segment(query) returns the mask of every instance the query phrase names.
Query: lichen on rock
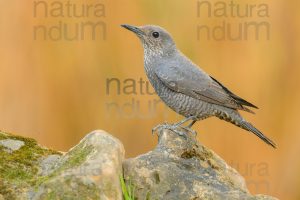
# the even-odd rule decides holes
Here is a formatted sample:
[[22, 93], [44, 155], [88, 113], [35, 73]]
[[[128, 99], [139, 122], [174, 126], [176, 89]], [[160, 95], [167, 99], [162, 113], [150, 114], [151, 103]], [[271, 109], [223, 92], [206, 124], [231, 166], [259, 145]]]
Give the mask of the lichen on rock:
[[[79, 144], [72, 148], [67, 153], [63, 153], [47, 149], [38, 145], [35, 140], [1, 132], [0, 135], [0, 198], [11, 200], [20, 199], [38, 199], [36, 200], [49, 199], [122, 199], [122, 194], [119, 177], [122, 172], [122, 163], [125, 153], [122, 143], [117, 139], [103, 131], [94, 131], [82, 139]], [[15, 142], [19, 144], [25, 143], [16, 148]]]
[[94, 131], [85, 136], [78, 144], [65, 153], [55, 151], [39, 146], [35, 140], [0, 132], [0, 200], [16, 200], [81, 199], [120, 200], [124, 198], [132, 200], [174, 200], [202, 200], [211, 199], [216, 200], [221, 199], [274, 200], [275, 198], [264, 195], [251, 195], [247, 188], [243, 177], [216, 154], [212, 151], [197, 141], [194, 135], [184, 132], [184, 137], [170, 130], [164, 130], [158, 134], [159, 140], [157, 147], [153, 150], [137, 157], [124, 160], [124, 147], [120, 141], [104, 131]]
[[244, 179], [236, 170], [232, 168], [216, 154], [211, 150], [204, 146], [196, 140], [195, 136], [180, 129], [176, 131], [180, 131], [186, 136], [184, 137], [170, 130], [164, 130], [159, 133], [159, 143], [155, 149], [143, 155], [133, 158], [125, 160], [123, 164], [124, 177], [127, 182], [133, 184], [135, 189], [135, 196], [137, 200], [142, 199], [173, 200], [177, 199], [184, 200], [204, 200], [208, 199], [219, 200], [228, 199], [232, 200], [249, 199], [266, 199], [270, 200], [275, 198], [267, 196], [256, 196], [250, 194], [246, 186]]
[[0, 193], [4, 199], [15, 199], [20, 198], [24, 196], [24, 192], [34, 185], [39, 177], [38, 173], [39, 169], [39, 163], [41, 159], [45, 158], [50, 155], [60, 155], [62, 153], [55, 151], [39, 146], [36, 141], [32, 139], [14, 135], [9, 133], [0, 132]]
[[74, 147], [61, 157], [52, 170], [48, 175], [40, 179], [34, 190], [29, 193], [31, 199], [61, 199], [65, 198], [70, 199], [109, 199], [122, 200], [122, 194], [119, 180], [119, 176], [122, 172], [122, 164], [125, 152], [122, 143], [117, 139], [103, 131], [94, 131], [82, 139], [79, 144]]

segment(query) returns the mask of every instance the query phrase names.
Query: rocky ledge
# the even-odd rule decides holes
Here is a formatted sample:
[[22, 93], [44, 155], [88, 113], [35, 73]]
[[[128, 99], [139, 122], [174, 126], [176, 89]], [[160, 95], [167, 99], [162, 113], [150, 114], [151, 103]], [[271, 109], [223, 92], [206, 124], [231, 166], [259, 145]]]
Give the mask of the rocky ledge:
[[104, 131], [93, 131], [83, 138], [80, 143], [65, 153], [47, 149], [37, 144], [35, 140], [0, 132], [0, 199], [69, 199], [134, 200], [154, 199], [158, 200], [179, 199], [183, 200], [228, 199], [232, 200], [237, 199], [258, 199], [273, 200], [277, 198], [264, 195], [251, 195], [248, 191], [243, 177], [216, 154], [211, 150], [199, 143], [193, 135], [184, 132], [185, 138], [170, 130], [163, 130], [158, 135], [159, 141], [157, 147], [148, 153], [134, 158], [124, 159], [125, 151], [120, 141]]

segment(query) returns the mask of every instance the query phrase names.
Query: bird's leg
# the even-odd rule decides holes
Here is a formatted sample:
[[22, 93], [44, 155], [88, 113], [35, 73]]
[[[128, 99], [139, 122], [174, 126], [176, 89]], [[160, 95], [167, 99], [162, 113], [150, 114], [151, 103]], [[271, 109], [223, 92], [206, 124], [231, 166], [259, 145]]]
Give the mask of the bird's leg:
[[193, 134], [195, 135], [193, 136], [197, 136], [197, 132], [194, 130], [190, 128], [194, 125], [192, 124], [196, 124], [194, 123], [198, 121], [197, 120], [193, 120], [188, 126], [182, 127], [180, 127], [187, 131], [192, 133]]
[[187, 127], [187, 128], [191, 128], [197, 121], [198, 120], [193, 120]]
[[[183, 129], [187, 131], [188, 132], [190, 132], [196, 136], [197, 134], [197, 132], [191, 129], [192, 125], [197, 121], [197, 119], [195, 116], [192, 116], [188, 117], [174, 125], [178, 127], [179, 126]], [[182, 124], [190, 120], [194, 120], [187, 126], [181, 126]]]
[[181, 136], [185, 136], [185, 134], [175, 129], [179, 126], [175, 124], [171, 124], [163, 123], [164, 124], [160, 124], [156, 126], [152, 129], [152, 135], [157, 131], [159, 132], [163, 130], [163, 129], [167, 129], [172, 131], [176, 133]]
[[186, 122], [190, 120], [196, 120], [196, 117], [192, 116], [188, 117], [187, 117], [181, 121], [173, 125], [177, 126], [180, 126]]

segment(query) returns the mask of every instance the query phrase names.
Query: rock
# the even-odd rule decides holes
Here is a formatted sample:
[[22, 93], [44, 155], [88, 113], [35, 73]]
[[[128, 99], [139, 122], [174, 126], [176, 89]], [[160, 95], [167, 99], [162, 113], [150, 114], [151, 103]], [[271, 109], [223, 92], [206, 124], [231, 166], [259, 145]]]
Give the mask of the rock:
[[[122, 200], [122, 192], [120, 184], [120, 176], [122, 173], [122, 164], [124, 157], [124, 148], [120, 141], [107, 133], [103, 131], [94, 131], [82, 139], [79, 144], [72, 148], [67, 153], [63, 153], [47, 149], [38, 145], [35, 140], [0, 132], [0, 141], [6, 141], [1, 143], [0, 148], [0, 199], [18, 199], [35, 199], [39, 200], [46, 199], [99, 199], [103, 200], [110, 199]], [[19, 142], [23, 142], [23, 146], [15, 144], [22, 144]], [[6, 149], [10, 149], [9, 153]]]
[[57, 155], [53, 154], [55, 155], [50, 155], [45, 158], [44, 158], [40, 160], [40, 164], [39, 169], [40, 169], [38, 174], [42, 176], [46, 176], [50, 174], [54, 171], [56, 165], [59, 161], [61, 157], [60, 155]]
[[[120, 178], [122, 174], [125, 178], [128, 191], [134, 191], [135, 200], [153, 199], [158, 200], [178, 199], [182, 200], [213, 199], [231, 199], [271, 200], [276, 198], [264, 195], [251, 195], [247, 189], [244, 179], [238, 172], [229, 166], [215, 153], [198, 142], [194, 136], [183, 132], [187, 136], [180, 136], [173, 131], [165, 130], [159, 134], [159, 141], [157, 147], [148, 153], [131, 159], [124, 160], [124, 148], [120, 141], [104, 131], [94, 131], [82, 139], [80, 143], [66, 153], [50, 150], [37, 144], [35, 140], [0, 132], [0, 200], [15, 200], [74, 199], [82, 199], [121, 200], [123, 196], [120, 184]], [[121, 180], [126, 198], [126, 192], [123, 179]]]
[[[232, 168], [216, 154], [211, 150], [200, 144], [192, 134], [184, 133], [186, 137], [180, 136], [172, 131], [164, 130], [159, 133], [159, 142], [156, 148], [152, 151], [138, 157], [125, 160], [123, 164], [124, 176], [126, 183], [134, 188], [136, 200], [152, 199], [159, 200], [171, 200], [175, 199], [186, 200], [204, 200], [208, 199], [219, 200], [228, 199], [232, 200], [239, 199], [262, 199], [266, 200], [277, 199], [272, 197], [260, 195], [254, 196], [250, 194], [246, 187], [244, 179], [236, 170]], [[179, 129], [176, 131], [184, 131]]]
[[10, 153], [19, 149], [25, 144], [23, 141], [10, 139], [3, 139], [5, 140], [0, 140], [0, 146], [2, 146], [6, 148], [7, 149], [3, 149], [6, 151]]
[[56, 163], [54, 168], [50, 174], [45, 178], [39, 186], [36, 193], [30, 197], [33, 199], [50, 199], [48, 198], [59, 199], [67, 198], [70, 199], [97, 199], [106, 200], [107, 199], [122, 200], [122, 193], [119, 179], [122, 172], [122, 164], [125, 152], [122, 143], [117, 139], [103, 131], [94, 131], [81, 140], [79, 144], [74, 147], [68, 152]]
[[12, 134], [6, 133], [0, 131], [0, 194], [0, 199], [12, 200], [19, 199], [26, 199], [26, 193], [36, 182], [39, 177], [38, 172], [40, 170], [39, 165], [40, 160], [46, 157], [51, 155], [55, 155], [60, 156], [62, 153], [55, 151], [39, 146], [35, 140], [18, 136]]

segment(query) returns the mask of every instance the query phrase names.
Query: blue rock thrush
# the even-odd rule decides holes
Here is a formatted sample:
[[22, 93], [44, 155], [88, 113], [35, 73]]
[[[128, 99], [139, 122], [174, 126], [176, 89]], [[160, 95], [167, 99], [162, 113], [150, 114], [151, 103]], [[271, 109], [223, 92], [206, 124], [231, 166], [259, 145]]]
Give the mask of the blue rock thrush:
[[[179, 114], [187, 118], [175, 124], [168, 124], [160, 125], [154, 129], [166, 128], [175, 130], [178, 126], [194, 133], [195, 133], [191, 128], [195, 122], [213, 116], [215, 116], [253, 133], [265, 142], [275, 148], [275, 143], [243, 118], [237, 110], [241, 110], [253, 113], [248, 107], [257, 108], [256, 106], [234, 94], [217, 80], [210, 76], [179, 51], [176, 46], [170, 34], [165, 30], [159, 26], [151, 25], [142, 26], [138, 27], [129, 25], [120, 25], [123, 27], [135, 33], [142, 42], [144, 50], [144, 67], [149, 80], [158, 95], [166, 105]], [[187, 126], [180, 126], [184, 123], [191, 120], [191, 123]]]

